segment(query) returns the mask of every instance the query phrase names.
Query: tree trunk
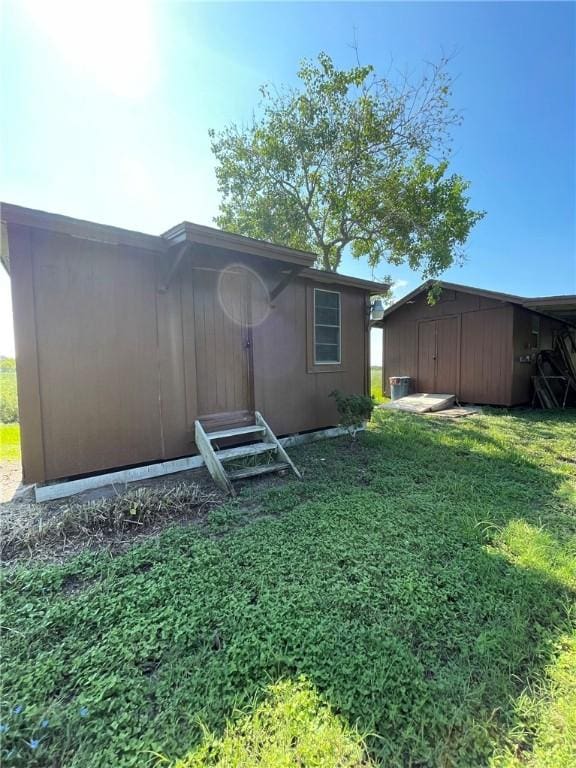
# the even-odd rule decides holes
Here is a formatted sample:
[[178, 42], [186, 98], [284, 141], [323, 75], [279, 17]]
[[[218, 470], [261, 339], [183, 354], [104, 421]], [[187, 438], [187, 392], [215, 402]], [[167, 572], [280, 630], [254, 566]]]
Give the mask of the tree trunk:
[[[338, 264], [334, 265], [331, 258], [330, 249], [323, 248], [322, 258], [321, 256], [322, 269], [332, 272], [336, 272]], [[340, 259], [338, 259], [339, 264]]]

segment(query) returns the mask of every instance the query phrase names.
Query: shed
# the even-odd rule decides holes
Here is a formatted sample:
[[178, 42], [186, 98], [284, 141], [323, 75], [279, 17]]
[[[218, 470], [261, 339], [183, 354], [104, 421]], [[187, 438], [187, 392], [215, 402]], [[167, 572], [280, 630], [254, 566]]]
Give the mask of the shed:
[[461, 402], [510, 406], [528, 403], [531, 397], [531, 377], [536, 374], [536, 356], [539, 350], [552, 348], [555, 333], [564, 328], [576, 326], [576, 296], [541, 297], [532, 299], [445, 282], [439, 282], [440, 292], [437, 301], [431, 305], [428, 301], [429, 289], [439, 281], [427, 281], [399, 301], [387, 308], [382, 319], [374, 325], [383, 329], [383, 378], [387, 387], [389, 376], [408, 376], [412, 378], [413, 389], [419, 392], [455, 394]]
[[369, 392], [369, 329], [370, 295], [386, 291], [385, 285], [314, 269], [315, 255], [186, 222], [155, 236], [2, 203], [3, 262], [11, 277], [24, 482], [38, 483], [190, 456], [196, 453], [194, 425], [199, 418], [208, 430], [233, 428], [252, 421], [258, 410], [278, 436], [328, 428], [338, 422], [337, 412], [329, 394], [335, 388], [352, 393]]

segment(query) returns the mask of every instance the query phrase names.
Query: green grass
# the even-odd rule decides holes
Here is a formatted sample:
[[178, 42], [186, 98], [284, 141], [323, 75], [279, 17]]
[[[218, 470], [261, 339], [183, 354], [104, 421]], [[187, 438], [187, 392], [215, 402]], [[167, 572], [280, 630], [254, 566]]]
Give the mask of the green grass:
[[9, 423], [17, 421], [18, 415], [17, 394], [15, 360], [11, 358], [0, 357], [0, 423]]
[[0, 423], [0, 461], [5, 462], [16, 462], [20, 461], [20, 429], [19, 424], [15, 423], [11, 424], [4, 424]]
[[371, 381], [371, 394], [378, 404], [387, 400], [382, 388], [382, 367], [371, 367], [370, 371]]
[[365, 747], [358, 733], [345, 724], [326, 704], [308, 681], [302, 678], [296, 681], [285, 680], [271, 686], [264, 701], [256, 706], [250, 714], [242, 714], [228, 726], [222, 738], [216, 738], [209, 733], [200, 746], [176, 764], [176, 768], [227, 768], [234, 766], [245, 768], [292, 766], [326, 766], [342, 768], [369, 768], [374, 765], [366, 756]]
[[353, 445], [345, 438], [291, 450], [305, 481], [288, 479], [277, 485], [247, 484], [239, 498], [210, 513], [208, 527], [173, 528], [119, 556], [89, 553], [62, 566], [20, 568], [4, 574], [1, 593], [3, 636], [3, 766], [139, 766], [180, 761], [182, 768], [201, 766], [361, 766], [365, 749], [373, 764], [396, 768], [568, 768], [576, 764], [576, 607], [576, 466], [574, 454], [575, 413], [488, 414], [451, 423], [399, 413], [376, 412], [373, 427]]

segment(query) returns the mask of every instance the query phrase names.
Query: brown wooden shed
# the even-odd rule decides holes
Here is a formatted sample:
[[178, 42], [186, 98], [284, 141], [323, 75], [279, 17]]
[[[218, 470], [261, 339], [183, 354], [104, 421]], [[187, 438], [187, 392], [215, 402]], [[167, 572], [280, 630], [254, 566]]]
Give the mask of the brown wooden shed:
[[337, 413], [328, 393], [335, 388], [354, 394], [369, 391], [369, 296], [386, 290], [384, 285], [314, 269], [315, 255], [184, 222], [158, 237], [2, 203], [3, 263], [11, 276], [24, 482], [37, 483], [195, 454], [194, 421], [201, 418], [207, 429], [226, 428], [251, 422], [255, 409], [260, 411], [278, 436], [325, 428], [337, 424]]
[[428, 281], [387, 309], [382, 320], [374, 325], [383, 328], [383, 377], [388, 391], [389, 376], [410, 376], [414, 392], [455, 394], [461, 402], [510, 406], [528, 403], [531, 397], [531, 377], [536, 374], [535, 363], [537, 351], [552, 348], [554, 332], [576, 324], [576, 296], [543, 297], [531, 299], [441, 281], [439, 299], [433, 304], [428, 303], [428, 293], [434, 281]]

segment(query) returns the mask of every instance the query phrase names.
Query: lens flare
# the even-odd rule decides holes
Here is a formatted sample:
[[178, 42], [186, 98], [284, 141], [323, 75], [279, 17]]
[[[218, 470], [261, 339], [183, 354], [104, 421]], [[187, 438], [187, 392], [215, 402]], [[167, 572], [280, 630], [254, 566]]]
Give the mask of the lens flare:
[[253, 327], [257, 326], [266, 320], [270, 312], [270, 297], [268, 289], [262, 277], [256, 272], [245, 265], [239, 264], [230, 264], [220, 272], [218, 280], [218, 299], [221, 307], [228, 318], [238, 325]]

